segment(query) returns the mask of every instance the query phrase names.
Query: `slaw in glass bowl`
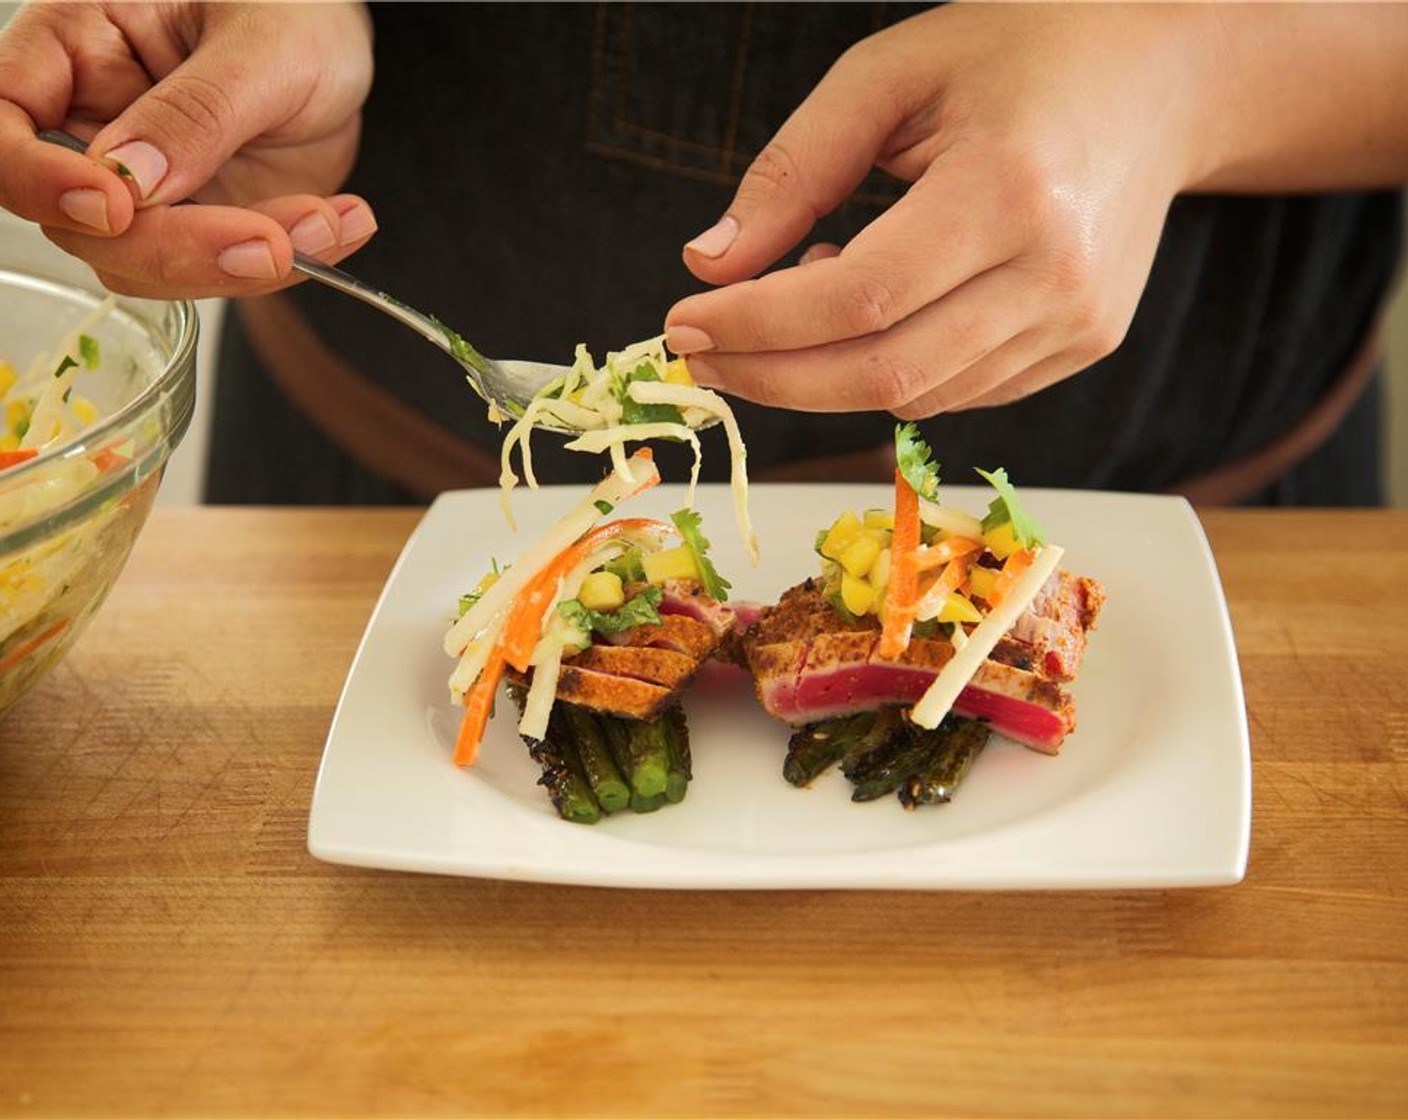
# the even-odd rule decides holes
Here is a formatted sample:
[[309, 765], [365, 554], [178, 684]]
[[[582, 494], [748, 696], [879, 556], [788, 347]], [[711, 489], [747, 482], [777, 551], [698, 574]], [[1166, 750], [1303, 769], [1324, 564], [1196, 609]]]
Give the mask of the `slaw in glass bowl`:
[[112, 588], [151, 509], [167, 458], [188, 429], [194, 405], [197, 320], [194, 304], [119, 297], [108, 310], [101, 309], [108, 297], [86, 267], [49, 244], [35, 227], [8, 221], [0, 222], [0, 359], [21, 371], [54, 357], [81, 326], [86, 360], [65, 372], [89, 422], [73, 433], [38, 448], [38, 454], [0, 469], [0, 717], [62, 659]]

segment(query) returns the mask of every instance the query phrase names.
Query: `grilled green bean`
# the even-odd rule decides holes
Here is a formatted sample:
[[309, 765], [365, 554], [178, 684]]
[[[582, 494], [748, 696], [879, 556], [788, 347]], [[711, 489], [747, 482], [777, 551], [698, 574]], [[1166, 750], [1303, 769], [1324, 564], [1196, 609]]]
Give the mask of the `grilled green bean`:
[[668, 710], [661, 718], [665, 730], [669, 764], [665, 792], [667, 800], [672, 803], [678, 803], [685, 798], [689, 783], [692, 779], [692, 759], [687, 722], [682, 706], [676, 705]]
[[609, 814], [629, 807], [631, 791], [617, 767], [603, 730], [593, 713], [574, 705], [559, 703], [555, 709], [561, 711], [566, 733], [574, 743], [580, 757], [586, 778], [602, 809]]
[[929, 741], [913, 737], [901, 728], [885, 745], [870, 752], [846, 774], [854, 784], [852, 801], [870, 801], [894, 791], [911, 775], [924, 767], [935, 750], [935, 745]]
[[939, 727], [930, 732], [916, 731], [921, 735], [928, 737], [935, 743], [936, 749], [925, 766], [905, 780], [898, 792], [899, 799], [908, 809], [923, 804], [947, 803], [990, 738], [990, 729], [985, 722], [950, 715], [943, 720]]
[[637, 813], [650, 813], [662, 808], [667, 802], [667, 795], [664, 791], [650, 796], [643, 796], [633, 792], [630, 804], [633, 811]]
[[632, 790], [643, 798], [665, 793], [670, 769], [669, 749], [662, 720], [650, 721], [628, 720], [628, 735], [631, 764], [630, 781]]
[[809, 784], [834, 764], [841, 762], [850, 765], [888, 741], [901, 724], [899, 713], [893, 709], [881, 709], [819, 722], [800, 729], [790, 738], [788, 753], [783, 769], [784, 778], [793, 785], [802, 786]]
[[571, 740], [564, 732], [562, 720], [550, 721], [547, 736], [542, 740], [529, 741], [530, 751], [544, 770], [538, 782], [545, 787], [560, 817], [573, 823], [594, 824], [601, 818], [601, 808], [592, 792], [579, 756]]

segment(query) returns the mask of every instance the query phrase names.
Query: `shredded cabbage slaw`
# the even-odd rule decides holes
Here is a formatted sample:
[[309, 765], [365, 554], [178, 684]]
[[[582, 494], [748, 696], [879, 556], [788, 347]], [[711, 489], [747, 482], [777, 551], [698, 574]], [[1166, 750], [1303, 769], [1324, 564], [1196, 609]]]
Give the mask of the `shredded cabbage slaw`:
[[[545, 386], [527, 405], [507, 433], [501, 449], [501, 505], [508, 523], [514, 525], [509, 495], [520, 480], [512, 465], [512, 450], [519, 448], [523, 479], [531, 489], [537, 487], [529, 440], [533, 427], [544, 422], [580, 433], [565, 445], [570, 450], [609, 455], [616, 476], [629, 479], [627, 444], [659, 439], [675, 440], [689, 444], [694, 454], [687, 501], [692, 508], [703, 454], [695, 429], [715, 418], [723, 423], [731, 459], [730, 484], [738, 529], [751, 562], [758, 561], [757, 538], [748, 513], [746, 451], [739, 427], [724, 397], [694, 384], [684, 358], [670, 359], [661, 335], [608, 354], [599, 367], [584, 344], [577, 345], [569, 373]], [[491, 419], [501, 418], [491, 409]]]
[[458, 765], [472, 764], [505, 666], [534, 673], [519, 725], [520, 734], [542, 739], [555, 697], [564, 648], [582, 643], [584, 636], [564, 621], [555, 606], [576, 596], [587, 574], [634, 546], [655, 546], [672, 527], [642, 519], [603, 526], [597, 524], [623, 500], [659, 483], [659, 471], [645, 449], [627, 460], [625, 478], [613, 471], [487, 587], [449, 629], [444, 640], [445, 652], [458, 660], [449, 680], [452, 699], [466, 707], [465, 719], [456, 745], [455, 760]]
[[[92, 333], [116, 302], [108, 296], [54, 344], [53, 348], [34, 355], [21, 375], [8, 361], [0, 360], [0, 533], [31, 521], [61, 507], [82, 493], [98, 475], [131, 460], [131, 445], [115, 446], [80, 455], [60, 456], [46, 462], [41, 468], [20, 473], [18, 468], [48, 450], [70, 441], [100, 420], [98, 407], [74, 390], [79, 372], [98, 368], [102, 360], [99, 345]], [[114, 512], [106, 509], [68, 529], [0, 558], [0, 708], [16, 688], [12, 669], [23, 673], [26, 660], [67, 629], [71, 621], [64, 606], [66, 594], [81, 581], [90, 565], [95, 544]]]
[[18, 463], [78, 434], [98, 420], [98, 411], [91, 401], [73, 392], [75, 379], [80, 369], [95, 369], [101, 360], [97, 340], [88, 333], [115, 307], [115, 297], [107, 297], [61, 339], [53, 351], [40, 353], [34, 357], [21, 377], [8, 362], [0, 361], [0, 405], [3, 409], [3, 426], [0, 430], [0, 451]]

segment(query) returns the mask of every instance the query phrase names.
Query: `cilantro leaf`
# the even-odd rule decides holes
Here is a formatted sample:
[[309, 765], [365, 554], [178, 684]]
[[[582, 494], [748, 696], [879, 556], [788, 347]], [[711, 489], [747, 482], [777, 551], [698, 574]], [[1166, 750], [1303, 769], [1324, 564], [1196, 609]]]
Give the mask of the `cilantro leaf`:
[[615, 610], [603, 612], [594, 611], [584, 606], [579, 599], [566, 600], [558, 605], [558, 613], [573, 626], [587, 633], [614, 634], [642, 625], [657, 624], [661, 621], [658, 608], [663, 596], [662, 588], [654, 585], [649, 585]]
[[647, 585], [644, 589], [614, 611], [606, 612], [591, 612], [593, 624], [592, 629], [603, 634], [614, 634], [640, 625], [659, 624], [661, 620], [658, 609], [663, 597], [663, 591], [658, 585]]
[[611, 503], [605, 500], [598, 500], [593, 503], [596, 509], [603, 515], [608, 515], [613, 511], [614, 507]]
[[922, 438], [916, 423], [907, 423], [896, 426], [895, 437], [896, 462], [900, 474], [919, 496], [931, 501], [936, 501], [939, 481], [939, 468], [937, 463], [932, 462], [932, 451]]
[[[470, 366], [483, 375], [488, 375], [489, 369], [488, 363], [481, 354], [458, 333], [433, 315], [428, 315], [429, 320], [444, 334], [450, 352], [455, 359]], [[404, 307], [398, 300], [391, 300]]]
[[592, 612], [577, 599], [563, 600], [557, 604], [556, 611], [559, 617], [566, 622], [568, 626], [586, 636], [589, 641], [592, 630]]
[[629, 393], [629, 385], [636, 381], [649, 381], [658, 382], [662, 380], [652, 364], [645, 362], [637, 366], [621, 383], [619, 398], [622, 408], [622, 424], [627, 425], [654, 423], [684, 424], [682, 413], [676, 406], [667, 404], [643, 404], [634, 400]]
[[998, 496], [989, 504], [989, 511], [981, 523], [983, 531], [987, 532], [1004, 523], [1011, 522], [1014, 538], [1025, 548], [1046, 545], [1045, 532], [1038, 522], [1024, 511], [1015, 489], [1009, 480], [1004, 468], [998, 468], [990, 473], [977, 468], [977, 473], [991, 484], [998, 492]]
[[609, 561], [604, 565], [604, 569], [613, 573], [625, 583], [644, 581], [645, 575], [642, 560], [642, 550], [638, 547], [631, 547], [619, 556]]
[[683, 542], [693, 555], [701, 575], [701, 581], [705, 591], [710, 597], [719, 602], [726, 601], [731, 584], [719, 574], [707, 556], [710, 543], [700, 532], [701, 516], [696, 510], [683, 509], [672, 514], [671, 518], [679, 531]]
[[79, 350], [84, 366], [89, 370], [95, 369], [100, 362], [100, 353], [98, 340], [86, 334], [79, 334]]

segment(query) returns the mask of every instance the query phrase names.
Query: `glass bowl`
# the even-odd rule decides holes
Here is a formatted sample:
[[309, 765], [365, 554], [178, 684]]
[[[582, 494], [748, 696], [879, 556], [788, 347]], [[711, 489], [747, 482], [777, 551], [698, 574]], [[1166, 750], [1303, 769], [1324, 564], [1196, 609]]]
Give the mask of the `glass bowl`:
[[[82, 332], [97, 340], [96, 368], [81, 364], [72, 391], [96, 406], [97, 418], [72, 438], [27, 461], [0, 469], [0, 718], [65, 655], [112, 588], [151, 509], [167, 458], [187, 431], [194, 405], [197, 316], [193, 304], [118, 297], [115, 306]], [[41, 356], [53, 353], [63, 340], [108, 298], [88, 268], [49, 244], [36, 228], [4, 218], [0, 223], [0, 358], [22, 374]]]

